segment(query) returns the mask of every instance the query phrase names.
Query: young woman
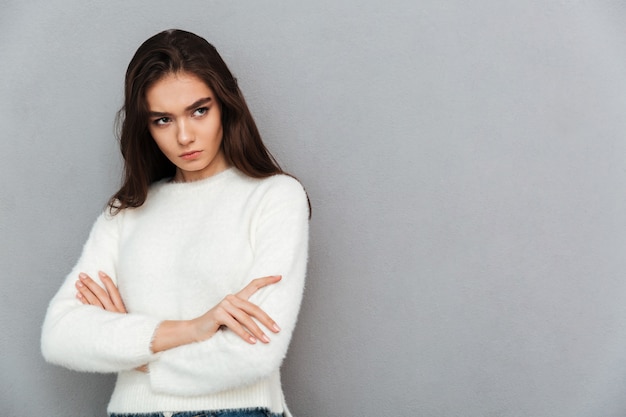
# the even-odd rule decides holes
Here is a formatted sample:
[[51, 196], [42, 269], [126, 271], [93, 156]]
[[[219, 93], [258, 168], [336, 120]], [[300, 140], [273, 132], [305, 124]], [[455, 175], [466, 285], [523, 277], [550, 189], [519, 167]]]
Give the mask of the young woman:
[[47, 361], [76, 370], [119, 374], [108, 408], [109, 416], [288, 416], [278, 370], [287, 350], [300, 305], [306, 271], [309, 209], [307, 197], [299, 181], [283, 173], [264, 145], [236, 81], [214, 47], [194, 33], [171, 29], [154, 36], [141, 45], [128, 66], [125, 83], [125, 102], [120, 114], [120, 145], [125, 164], [123, 184], [94, 225], [79, 260], [49, 305], [42, 333], [42, 352]]

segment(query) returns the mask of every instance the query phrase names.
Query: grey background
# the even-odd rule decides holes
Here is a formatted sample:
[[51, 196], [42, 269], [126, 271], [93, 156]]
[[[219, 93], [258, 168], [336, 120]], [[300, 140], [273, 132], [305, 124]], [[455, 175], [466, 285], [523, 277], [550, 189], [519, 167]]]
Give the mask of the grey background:
[[79, 374], [46, 364], [39, 354], [39, 331], [48, 302], [75, 261], [91, 225], [118, 183], [120, 164], [113, 134], [113, 117], [121, 102], [123, 74], [131, 55], [143, 40], [164, 28], [179, 27], [199, 33], [215, 44], [238, 78], [266, 141], [284, 167], [306, 184], [313, 205], [310, 263], [305, 303], [283, 373], [287, 400], [296, 416], [626, 416], [626, 34], [626, 4], [620, 1], [400, 0], [384, 1], [142, 1], [57, 1], [3, 1], [0, 10], [0, 177], [0, 270], [2, 274], [2, 301], [0, 305], [0, 415], [103, 416], [114, 379], [110, 376]]

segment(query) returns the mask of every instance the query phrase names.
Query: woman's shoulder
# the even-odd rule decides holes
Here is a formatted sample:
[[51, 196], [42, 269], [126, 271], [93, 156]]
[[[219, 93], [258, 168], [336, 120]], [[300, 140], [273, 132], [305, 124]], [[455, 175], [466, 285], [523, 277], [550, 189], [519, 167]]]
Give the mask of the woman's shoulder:
[[277, 174], [260, 180], [258, 189], [261, 198], [259, 207], [271, 208], [271, 211], [282, 210], [286, 213], [300, 213], [310, 219], [311, 207], [307, 192], [301, 182], [296, 178], [288, 174]]
[[288, 174], [276, 174], [271, 176], [257, 180], [259, 190], [264, 194], [281, 198], [289, 197], [298, 198], [306, 197], [306, 193], [304, 187], [300, 181], [294, 177]]
[[111, 206], [107, 205], [107, 207], [102, 211], [100, 213], [92, 224], [89, 235], [93, 238], [102, 238], [106, 236], [114, 237], [118, 235], [121, 224], [125, 215], [126, 209], [120, 210], [114, 210]]
[[284, 173], [276, 174], [262, 179], [261, 181], [266, 182], [270, 187], [279, 188], [287, 190], [299, 191], [304, 189], [303, 185], [298, 179], [291, 175]]

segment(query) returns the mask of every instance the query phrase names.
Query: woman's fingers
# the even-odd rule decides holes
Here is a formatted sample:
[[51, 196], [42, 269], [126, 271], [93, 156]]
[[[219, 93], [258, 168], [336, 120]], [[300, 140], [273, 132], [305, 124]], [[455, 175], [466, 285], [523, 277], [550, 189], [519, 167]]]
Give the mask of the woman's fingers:
[[238, 297], [231, 295], [226, 298], [231, 302], [234, 307], [231, 314], [237, 321], [240, 324], [253, 336], [265, 343], [269, 343], [269, 339], [267, 336], [254, 320], [253, 317], [262, 322], [268, 328], [267, 324], [269, 317], [264, 311], [257, 306], [247, 301], [239, 299]]
[[75, 285], [78, 291], [77, 296], [79, 300], [85, 304], [93, 305], [98, 307], [105, 308], [101, 302], [98, 297], [94, 293], [89, 285], [84, 281], [91, 280], [89, 277], [81, 273], [78, 280]]
[[126, 309], [118, 289], [111, 278], [105, 273], [99, 270], [99, 276], [104, 285], [107, 292], [117, 312], [123, 313], [127, 313]]
[[77, 298], [84, 304], [88, 304], [100, 307], [108, 311], [116, 312], [120, 312], [114, 304], [108, 292], [94, 281], [85, 273], [79, 273], [79, 279], [76, 283], [76, 287], [78, 290]]
[[237, 293], [237, 296], [247, 301], [255, 292], [264, 287], [278, 282], [283, 278], [279, 275], [274, 276], [270, 276], [259, 278], [254, 279], [245, 287]]
[[222, 327], [226, 327], [247, 342], [253, 344], [259, 340], [268, 344], [270, 340], [258, 324], [260, 324], [276, 334], [281, 330], [271, 317], [261, 308], [248, 300], [252, 295], [262, 288], [280, 281], [282, 276], [268, 276], [255, 279], [235, 295], [228, 295], [219, 303], [203, 315], [191, 321], [193, 334], [192, 338], [197, 341], [205, 340], [211, 337]]
[[223, 326], [227, 327], [236, 334], [244, 340], [251, 344], [255, 344], [257, 340], [254, 336], [247, 331], [245, 327], [234, 318], [232, 313], [226, 310], [226, 308], [219, 306], [216, 310], [216, 320]]
[[[241, 304], [240, 309], [246, 313], [249, 317], [253, 317], [261, 323], [265, 327], [269, 329], [275, 333], [279, 333], [280, 329], [276, 322], [263, 310], [258, 306], [248, 301], [239, 299], [239, 302], [243, 304]], [[256, 327], [256, 323], [252, 320], [251, 320], [255, 325]]]
[[228, 295], [215, 309], [215, 321], [220, 325], [226, 326], [245, 340], [251, 343], [255, 343], [257, 339], [265, 343], [270, 342], [269, 338], [259, 326], [256, 321], [276, 333], [280, 330], [276, 323], [271, 319], [269, 315], [256, 305], [235, 295]]

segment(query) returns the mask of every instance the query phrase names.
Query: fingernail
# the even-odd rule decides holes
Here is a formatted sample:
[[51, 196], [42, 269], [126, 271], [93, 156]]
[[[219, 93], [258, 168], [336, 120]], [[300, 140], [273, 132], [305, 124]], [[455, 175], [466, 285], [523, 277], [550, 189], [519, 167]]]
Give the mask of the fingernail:
[[77, 281], [76, 285], [79, 287], [82, 287], [80, 288], [84, 287], [84, 285], [81, 281]]
[[104, 272], [100, 271], [98, 271], [98, 275], [101, 277], [105, 277], [106, 275]]
[[80, 279], [86, 279], [87, 277], [85, 273], [80, 273], [79, 276]]
[[262, 335], [261, 340], [266, 343], [269, 343], [270, 341], [270, 340], [266, 335]]
[[82, 299], [82, 297], [83, 297], [81, 293], [77, 293], [76, 296], [78, 299]]
[[279, 332], [281, 330], [279, 326], [275, 323], [274, 323], [272, 327], [275, 330], [273, 331]]
[[254, 345], [257, 341], [256, 338], [255, 338], [251, 336], [250, 338], [249, 336], [249, 340], [251, 344], [252, 342]]

